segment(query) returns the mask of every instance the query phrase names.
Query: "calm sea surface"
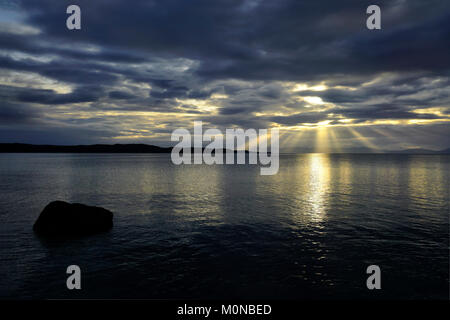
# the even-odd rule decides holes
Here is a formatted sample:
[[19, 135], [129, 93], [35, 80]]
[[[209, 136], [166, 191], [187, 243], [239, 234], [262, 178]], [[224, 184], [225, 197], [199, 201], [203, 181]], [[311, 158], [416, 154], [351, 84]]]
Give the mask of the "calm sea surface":
[[[450, 155], [326, 155], [322, 154], [280, 155], [280, 172], [273, 176], [261, 176], [259, 167], [254, 165], [172, 165], [169, 154], [0, 154], [0, 298], [214, 298], [401, 299], [449, 299], [449, 197]], [[32, 231], [32, 225], [46, 204], [56, 199], [102, 206], [114, 212], [114, 227], [110, 232], [63, 242], [53, 242], [37, 237]], [[80, 265], [82, 273], [82, 290], [66, 290], [66, 267], [72, 264]], [[370, 291], [366, 288], [366, 267], [372, 264], [380, 265], [382, 290]]]

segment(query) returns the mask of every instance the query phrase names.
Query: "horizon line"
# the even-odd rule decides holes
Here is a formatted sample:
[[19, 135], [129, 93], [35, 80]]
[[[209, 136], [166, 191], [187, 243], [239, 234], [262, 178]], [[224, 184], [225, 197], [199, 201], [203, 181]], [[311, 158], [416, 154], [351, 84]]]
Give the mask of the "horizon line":
[[[144, 143], [129, 143], [125, 144], [117, 143], [112, 144], [110, 143], [80, 144], [65, 145], [51, 144], [36, 144], [17, 142], [12, 142], [8, 143], [2, 142], [0, 145], [0, 153], [164, 153], [163, 151], [168, 151], [174, 147], [172, 146], [163, 147], [156, 145]], [[355, 148], [350, 148], [346, 151], [334, 151], [322, 152], [309, 150], [297, 151], [289, 151], [277, 152], [280, 154], [393, 154], [397, 153], [404, 154], [409, 152], [417, 154], [450, 154], [450, 147], [438, 150], [427, 149], [423, 148], [411, 148], [396, 150], [391, 150], [373, 149], [362, 147], [353, 147]], [[112, 147], [139, 147], [137, 146], [153, 148], [158, 148], [152, 152], [149, 150], [116, 150], [116, 152], [112, 150], [70, 150], [65, 150], [31, 150], [33, 149], [24, 150], [27, 148], [72, 148], [79, 148]], [[231, 151], [236, 152], [243, 151], [248, 153], [253, 152], [246, 149], [244, 150], [229, 150]], [[203, 145], [202, 150], [206, 149]], [[229, 149], [221, 148], [225, 150]], [[7, 147], [12, 147], [12, 149]]]

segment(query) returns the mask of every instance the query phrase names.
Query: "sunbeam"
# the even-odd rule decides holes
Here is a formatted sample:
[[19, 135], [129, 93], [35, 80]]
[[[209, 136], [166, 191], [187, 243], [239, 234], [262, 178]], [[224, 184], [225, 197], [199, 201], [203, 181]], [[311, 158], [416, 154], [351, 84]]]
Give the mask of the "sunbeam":
[[351, 126], [348, 126], [344, 128], [346, 128], [350, 134], [352, 134], [357, 140], [359, 142], [365, 146], [373, 151], [376, 151], [380, 149], [374, 144], [366, 137], [364, 136]]

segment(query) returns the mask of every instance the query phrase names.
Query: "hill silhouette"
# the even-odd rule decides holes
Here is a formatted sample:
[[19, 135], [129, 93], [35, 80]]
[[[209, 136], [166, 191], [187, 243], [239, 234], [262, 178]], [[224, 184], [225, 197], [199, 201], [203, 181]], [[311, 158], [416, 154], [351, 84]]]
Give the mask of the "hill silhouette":
[[140, 144], [115, 144], [111, 145], [105, 144], [83, 145], [64, 146], [52, 145], [38, 145], [15, 143], [4, 143], [0, 145], [0, 152], [7, 153], [170, 153], [172, 149], [171, 147], [165, 148], [152, 145]]

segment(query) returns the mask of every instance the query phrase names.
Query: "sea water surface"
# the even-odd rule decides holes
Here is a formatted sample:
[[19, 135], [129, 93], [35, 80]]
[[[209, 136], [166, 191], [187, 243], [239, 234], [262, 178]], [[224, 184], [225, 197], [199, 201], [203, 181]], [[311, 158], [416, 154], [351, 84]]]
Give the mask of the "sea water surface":
[[[20, 299], [53, 298], [163, 298], [332, 299], [449, 299], [449, 183], [450, 157], [446, 155], [394, 155], [372, 154], [337, 155], [317, 154], [281, 155], [279, 174], [263, 177], [257, 165], [172, 165], [169, 154], [0, 154], [0, 297]], [[114, 212], [114, 227], [110, 232], [59, 242], [43, 239], [33, 233], [32, 226], [44, 206], [55, 199], [105, 207]], [[73, 264], [80, 266], [82, 274], [82, 290], [66, 289], [66, 267]], [[366, 268], [373, 263], [381, 268], [381, 290], [368, 290], [366, 286]]]

